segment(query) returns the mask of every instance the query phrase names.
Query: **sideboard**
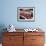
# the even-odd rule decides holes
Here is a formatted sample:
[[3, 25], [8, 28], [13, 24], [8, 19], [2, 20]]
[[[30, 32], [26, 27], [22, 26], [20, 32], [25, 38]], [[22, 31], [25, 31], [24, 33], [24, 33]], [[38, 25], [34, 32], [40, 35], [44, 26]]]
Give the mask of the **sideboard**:
[[43, 32], [3, 32], [3, 37], [2, 41], [3, 39], [2, 46], [44, 46], [45, 38], [45, 33]]

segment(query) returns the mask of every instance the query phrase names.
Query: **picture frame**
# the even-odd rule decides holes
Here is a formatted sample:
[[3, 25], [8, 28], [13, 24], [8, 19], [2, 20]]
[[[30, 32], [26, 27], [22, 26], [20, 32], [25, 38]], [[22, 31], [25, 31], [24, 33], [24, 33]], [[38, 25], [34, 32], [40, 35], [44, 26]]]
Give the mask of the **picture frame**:
[[17, 10], [17, 21], [24, 22], [34, 22], [35, 20], [35, 7], [18, 7]]

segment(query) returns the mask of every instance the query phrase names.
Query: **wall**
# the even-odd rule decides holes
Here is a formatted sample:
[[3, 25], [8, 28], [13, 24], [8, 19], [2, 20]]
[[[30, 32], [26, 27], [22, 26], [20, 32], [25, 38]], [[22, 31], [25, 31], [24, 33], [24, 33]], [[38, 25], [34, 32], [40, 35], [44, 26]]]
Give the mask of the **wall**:
[[[32, 0], [16, 0], [18, 1], [14, 0], [1, 0], [1, 11], [0, 20], [0, 24], [4, 24], [6, 26], [10, 24], [16, 25], [14, 26], [17, 28], [23, 28], [36, 27], [40, 27], [38, 26], [46, 28], [46, 4], [45, 6], [46, 2], [45, 0], [40, 1], [42, 0], [34, 0], [36, 1]], [[35, 7], [35, 22], [18, 22], [17, 19], [17, 7]]]
[[[28, 27], [32, 28], [31, 27], [35, 28], [39, 27], [43, 29], [44, 29], [45, 33], [46, 31], [46, 7], [45, 3], [46, 5], [46, 0], [0, 0], [0, 28], [1, 26], [0, 30], [0, 32], [3, 26], [3, 28], [9, 26], [7, 25], [12, 24], [17, 28], [30, 28]], [[17, 19], [17, 7], [35, 7], [35, 22], [18, 22]]]

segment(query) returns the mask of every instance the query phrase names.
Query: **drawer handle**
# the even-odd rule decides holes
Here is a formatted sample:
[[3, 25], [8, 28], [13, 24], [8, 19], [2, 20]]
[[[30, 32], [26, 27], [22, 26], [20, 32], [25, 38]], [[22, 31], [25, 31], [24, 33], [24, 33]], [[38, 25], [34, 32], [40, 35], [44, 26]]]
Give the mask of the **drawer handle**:
[[11, 38], [8, 39], [13, 40]]
[[33, 39], [31, 40], [35, 40], [37, 39]]
[[13, 38], [8, 38], [11, 40], [13, 40]]

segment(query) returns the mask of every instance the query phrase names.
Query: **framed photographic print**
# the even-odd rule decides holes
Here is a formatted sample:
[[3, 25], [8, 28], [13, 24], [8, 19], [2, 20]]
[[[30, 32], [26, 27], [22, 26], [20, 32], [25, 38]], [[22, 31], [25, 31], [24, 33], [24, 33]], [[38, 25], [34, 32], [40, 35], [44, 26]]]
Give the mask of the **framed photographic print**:
[[33, 7], [18, 7], [17, 10], [17, 20], [20, 21], [28, 21], [26, 22], [30, 21], [28, 22], [35, 21], [35, 8]]

